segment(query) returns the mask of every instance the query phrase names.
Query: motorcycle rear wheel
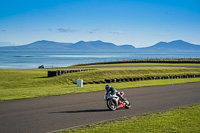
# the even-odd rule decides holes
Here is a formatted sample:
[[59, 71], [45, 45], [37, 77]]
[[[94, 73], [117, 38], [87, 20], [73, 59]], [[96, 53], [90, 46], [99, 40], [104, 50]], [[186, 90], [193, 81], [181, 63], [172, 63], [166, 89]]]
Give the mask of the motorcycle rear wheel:
[[110, 110], [114, 111], [118, 108], [117, 107], [115, 102], [111, 100], [107, 100], [107, 105]]

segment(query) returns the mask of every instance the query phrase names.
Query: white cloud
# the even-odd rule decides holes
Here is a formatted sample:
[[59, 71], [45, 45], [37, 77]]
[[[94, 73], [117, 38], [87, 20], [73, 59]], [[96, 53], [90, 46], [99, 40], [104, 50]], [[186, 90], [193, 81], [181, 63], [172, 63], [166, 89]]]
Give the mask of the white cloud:
[[77, 30], [66, 28], [58, 28], [57, 30], [60, 32], [69, 33], [73, 32], [77, 32]]
[[100, 29], [92, 29], [88, 32], [91, 34], [97, 33]]

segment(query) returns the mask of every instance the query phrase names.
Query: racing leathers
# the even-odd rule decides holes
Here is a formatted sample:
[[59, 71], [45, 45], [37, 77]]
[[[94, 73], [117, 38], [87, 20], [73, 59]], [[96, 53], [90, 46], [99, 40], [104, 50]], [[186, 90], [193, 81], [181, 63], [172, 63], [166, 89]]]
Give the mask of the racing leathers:
[[120, 94], [120, 92], [115, 89], [116, 88], [111, 87], [107, 89], [106, 90], [106, 96], [109, 92], [111, 95], [117, 95], [120, 99], [122, 102], [124, 99]]

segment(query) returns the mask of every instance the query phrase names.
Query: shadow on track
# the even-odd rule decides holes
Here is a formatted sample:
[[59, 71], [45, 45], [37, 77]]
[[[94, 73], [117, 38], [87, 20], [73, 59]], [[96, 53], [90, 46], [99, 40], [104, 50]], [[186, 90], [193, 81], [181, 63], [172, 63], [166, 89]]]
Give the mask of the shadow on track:
[[67, 111], [53, 112], [49, 112], [52, 113], [81, 113], [94, 112], [102, 112], [111, 111], [108, 109], [92, 109], [88, 110], [81, 110], [71, 111]]

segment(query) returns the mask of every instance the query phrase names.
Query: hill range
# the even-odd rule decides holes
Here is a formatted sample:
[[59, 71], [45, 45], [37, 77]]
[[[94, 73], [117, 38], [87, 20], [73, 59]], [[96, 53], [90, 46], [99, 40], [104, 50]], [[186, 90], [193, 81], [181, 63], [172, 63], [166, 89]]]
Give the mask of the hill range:
[[56, 50], [76, 51], [82, 51], [80, 50], [89, 51], [158, 51], [162, 52], [169, 51], [200, 51], [200, 45], [197, 45], [193, 44], [180, 40], [178, 40], [170, 42], [160, 42], [154, 45], [149, 47], [137, 48], [131, 45], [121, 45], [119, 46], [112, 43], [104, 42], [99, 40], [97, 41], [91, 41], [87, 42], [83, 41], [80, 41], [76, 43], [63, 43], [51, 41], [43, 40], [42, 41], [38, 41], [25, 45], [16, 46], [12, 46], [0, 47], [0, 50], [5, 50], [10, 51], [14, 50], [21, 51], [30, 51], [28, 50], [35, 51], [39, 51], [37, 50], [44, 51]]

